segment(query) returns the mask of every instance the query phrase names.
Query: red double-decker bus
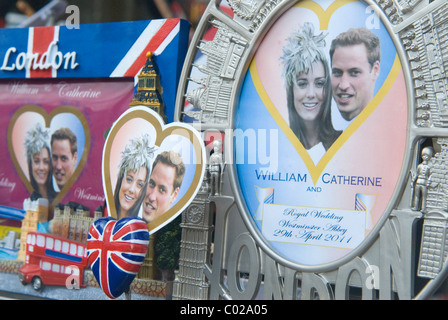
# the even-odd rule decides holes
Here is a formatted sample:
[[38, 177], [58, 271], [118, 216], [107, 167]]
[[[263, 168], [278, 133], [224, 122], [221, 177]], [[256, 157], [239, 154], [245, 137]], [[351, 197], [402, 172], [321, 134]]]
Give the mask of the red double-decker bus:
[[[27, 234], [25, 263], [19, 270], [19, 279], [22, 284], [32, 283], [34, 289], [38, 291], [45, 285], [50, 285], [71, 286], [71, 288], [78, 288], [83, 285], [83, 272], [88, 263], [87, 248], [84, 244], [49, 234], [34, 232]], [[72, 283], [76, 280], [79, 283]]]

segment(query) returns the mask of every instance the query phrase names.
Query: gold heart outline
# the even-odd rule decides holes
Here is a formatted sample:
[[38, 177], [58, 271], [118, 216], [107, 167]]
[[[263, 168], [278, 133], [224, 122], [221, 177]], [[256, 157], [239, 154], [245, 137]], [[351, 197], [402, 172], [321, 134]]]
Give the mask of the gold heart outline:
[[196, 158], [200, 161], [195, 165], [195, 171], [192, 182], [187, 191], [180, 200], [171, 207], [164, 214], [147, 224], [149, 232], [156, 230], [166, 222], [181, 212], [181, 211], [188, 202], [193, 199], [198, 188], [202, 184], [205, 162], [205, 154], [203, 150], [203, 145], [194, 132], [190, 129], [184, 126], [179, 126], [175, 124], [164, 125], [161, 121], [146, 110], [142, 110], [137, 107], [132, 107], [136, 110], [132, 110], [125, 114], [116, 121], [108, 134], [105, 144], [103, 155], [103, 186], [106, 192], [106, 199], [109, 215], [117, 220], [115, 204], [113, 200], [113, 194], [112, 185], [110, 179], [110, 160], [112, 144], [116, 136], [122, 127], [130, 120], [137, 118], [143, 119], [153, 126], [156, 132], [156, 138], [154, 145], [160, 147], [165, 138], [172, 134], [185, 137], [192, 143]]
[[60, 202], [67, 193], [79, 176], [87, 160], [90, 148], [90, 130], [86, 119], [80, 110], [72, 106], [61, 106], [54, 109], [49, 113], [39, 106], [35, 105], [25, 105], [17, 110], [11, 119], [8, 129], [8, 148], [14, 165], [21, 179], [24, 183], [30, 195], [34, 190], [22, 169], [17, 159], [12, 142], [12, 132], [18, 118], [22, 115], [28, 112], [36, 113], [44, 119], [46, 128], [49, 128], [53, 118], [59, 114], [68, 113], [75, 115], [80, 121], [84, 130], [85, 142], [83, 153], [74, 172], [66, 184], [50, 204], [50, 212], [54, 207], [54, 206]]
[[[401, 69], [401, 64], [398, 55], [396, 55], [393, 65], [387, 77], [379, 91], [362, 112], [339, 137], [327, 151], [316, 166], [306, 150], [273, 104], [263, 86], [258, 73], [255, 58], [253, 58], [249, 68], [255, 88], [265, 106], [277, 124], [297, 151], [307, 167], [314, 185], [316, 185], [323, 171], [333, 157], [342, 146], [349, 138], [374, 111], [389, 91], [394, 83]], [[312, 10], [317, 16], [321, 25], [321, 30], [327, 30], [332, 14], [341, 7], [351, 3], [358, 2], [358, 0], [340, 0], [334, 2], [325, 10], [316, 3], [310, 0], [304, 0], [293, 6]]]

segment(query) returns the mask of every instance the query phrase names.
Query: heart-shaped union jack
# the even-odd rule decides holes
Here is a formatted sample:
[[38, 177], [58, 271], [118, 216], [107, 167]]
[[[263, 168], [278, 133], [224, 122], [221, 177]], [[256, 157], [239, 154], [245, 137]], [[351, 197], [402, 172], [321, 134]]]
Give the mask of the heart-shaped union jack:
[[118, 220], [118, 221], [111, 217], [104, 217], [95, 221], [90, 228], [87, 242], [88, 258], [91, 268], [100, 286], [107, 296], [112, 299], [118, 298], [121, 294], [127, 290], [138, 272], [144, 260], [149, 244], [149, 233], [146, 223], [141, 219], [134, 217], [129, 217]]

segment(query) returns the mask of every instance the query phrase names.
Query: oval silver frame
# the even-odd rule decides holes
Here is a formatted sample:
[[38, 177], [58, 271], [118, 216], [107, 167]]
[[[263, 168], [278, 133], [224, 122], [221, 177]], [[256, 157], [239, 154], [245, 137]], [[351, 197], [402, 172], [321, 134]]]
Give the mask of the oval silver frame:
[[[287, 259], [278, 254], [275, 249], [270, 246], [254, 225], [241, 192], [236, 172], [235, 164], [230, 165], [229, 173], [230, 189], [234, 192], [230, 196], [234, 197], [237, 207], [246, 227], [262, 251], [268, 255], [275, 261], [285, 266], [298, 271], [318, 273], [331, 272], [366, 252], [373, 245], [385, 223], [389, 219], [391, 212], [406, 200], [405, 192], [407, 187], [408, 173], [413, 163], [418, 157], [418, 142], [425, 138], [436, 137], [446, 137], [448, 134], [439, 129], [418, 127], [415, 123], [416, 119], [415, 93], [412, 75], [408, 57], [398, 34], [408, 26], [407, 20], [390, 21], [393, 14], [388, 17], [378, 3], [386, 1], [360, 0], [372, 8], [379, 17], [386, 28], [396, 48], [405, 78], [408, 103], [408, 129], [406, 146], [407, 150], [398, 182], [392, 197], [385, 211], [371, 232], [359, 246], [343, 257], [328, 264], [316, 265], [301, 265]], [[209, 130], [216, 130], [223, 131], [236, 127], [234, 123], [239, 95], [243, 79], [259, 45], [276, 20], [291, 7], [302, 0], [273, 0], [274, 6], [255, 28], [251, 30], [248, 23], [241, 19], [231, 18], [219, 9], [220, 0], [212, 0], [208, 6], [194, 33], [181, 76], [176, 100], [175, 121], [183, 121], [183, 115], [189, 79], [200, 42], [212, 19], [216, 19], [220, 21], [227, 27], [240, 34], [247, 42], [247, 47], [235, 72], [232, 85], [232, 92], [228, 102], [228, 110], [227, 121], [221, 122], [196, 122], [191, 124], [202, 132]], [[425, 299], [437, 289], [440, 284], [448, 275], [448, 266], [444, 265], [437, 277], [428, 282], [416, 297], [418, 299]], [[436, 0], [418, 12], [411, 10], [419, 6], [422, 7], [422, 0], [413, 0], [414, 6], [404, 13], [401, 17], [412, 18], [419, 17], [443, 5], [443, 0]], [[233, 138], [225, 135], [226, 157], [233, 156]], [[248, 2], [253, 4], [256, 0]]]
[[[383, 226], [391, 211], [395, 206], [402, 191], [401, 186], [405, 178], [411, 164], [409, 152], [407, 153], [403, 162], [406, 168], [403, 167], [400, 176], [397, 187], [392, 196], [392, 200], [389, 204], [382, 216], [368, 236], [360, 245], [345, 256], [328, 264], [314, 265], [301, 265], [288, 260], [276, 253], [274, 249], [264, 240], [259, 230], [254, 227], [253, 221], [250, 220], [250, 216], [244, 200], [238, 187], [236, 195], [238, 205], [244, 214], [242, 214], [246, 224], [253, 235], [256, 235], [257, 243], [275, 260], [280, 262], [284, 265], [299, 271], [312, 272], [326, 272], [335, 269], [348, 262], [368, 249], [374, 240], [378, 235], [379, 231]], [[404, 73], [407, 74], [408, 72], [407, 68], [403, 67], [404, 52], [401, 46], [398, 46], [398, 40], [392, 32], [389, 24], [382, 12], [375, 7], [373, 1], [367, 0], [361, 0], [368, 5], [373, 7], [376, 12], [387, 29], [396, 47]], [[232, 179], [232, 185], [239, 185], [235, 170], [235, 165], [233, 165], [231, 177]], [[408, 79], [405, 75], [408, 98], [408, 102], [412, 96]], [[409, 131], [407, 145], [409, 148]], [[291, 6], [299, 1], [288, 1], [293, 2]], [[235, 119], [235, 108], [232, 119]], [[408, 103], [408, 111], [412, 110]], [[280, 15], [274, 17], [275, 21]], [[236, 101], [231, 105], [235, 106]], [[235, 126], [232, 122], [232, 128]], [[407, 114], [410, 115], [412, 111]]]

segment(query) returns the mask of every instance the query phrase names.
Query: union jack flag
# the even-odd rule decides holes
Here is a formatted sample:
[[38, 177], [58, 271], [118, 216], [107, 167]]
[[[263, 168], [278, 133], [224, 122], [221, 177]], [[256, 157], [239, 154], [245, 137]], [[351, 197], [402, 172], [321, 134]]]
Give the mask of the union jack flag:
[[[138, 75], [146, 60], [146, 53], [150, 51], [156, 55], [160, 55], [180, 32], [181, 19], [157, 19], [155, 20], [149, 20], [140, 34], [119, 45], [126, 46], [130, 46], [124, 56], [118, 57], [119, 61], [116, 59], [110, 59], [101, 66], [102, 71], [110, 77], [134, 77], [137, 82]], [[57, 47], [66, 47], [69, 41], [74, 39], [67, 39], [73, 31], [67, 29], [59, 26], [50, 26], [48, 27], [32, 27], [28, 29], [28, 40], [26, 45], [29, 55], [36, 54], [44, 54], [48, 49], [51, 43], [55, 43]], [[26, 71], [26, 78], [58, 78], [58, 70], [51, 68], [44, 70], [32, 68]], [[74, 49], [80, 56], [89, 45], [83, 42], [72, 42], [69, 47]], [[83, 60], [84, 67], [90, 71], [96, 66], [92, 62]], [[84, 34], [84, 27], [77, 32], [84, 37], [88, 37], [88, 34]], [[94, 59], [90, 55], [89, 59]], [[109, 50], [114, 51], [111, 47]]]
[[92, 270], [101, 288], [109, 298], [114, 299], [120, 296], [129, 286], [138, 272], [144, 260], [149, 243], [149, 234], [146, 223], [141, 219], [134, 217], [123, 218], [118, 221], [111, 217], [104, 217], [95, 221], [91, 226], [88, 237], [87, 245], [89, 261]]

